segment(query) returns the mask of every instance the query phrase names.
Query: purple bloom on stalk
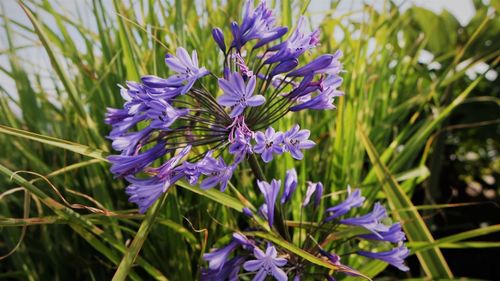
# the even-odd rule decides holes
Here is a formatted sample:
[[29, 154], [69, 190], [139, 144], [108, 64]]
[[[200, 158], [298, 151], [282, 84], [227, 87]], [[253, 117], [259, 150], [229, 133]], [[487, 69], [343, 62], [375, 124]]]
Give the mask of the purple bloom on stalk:
[[146, 117], [145, 115], [133, 114], [129, 114], [129, 110], [123, 109], [108, 108], [105, 117], [105, 122], [113, 127], [109, 135], [110, 139], [111, 138], [118, 136], [125, 133], [139, 122], [143, 121]]
[[224, 264], [221, 268], [213, 270], [214, 269], [202, 269], [200, 279], [202, 281], [223, 281], [227, 280], [234, 281], [238, 280], [238, 274], [244, 261], [245, 261], [245, 257], [241, 256], [236, 256], [230, 260], [224, 263]]
[[203, 189], [208, 189], [212, 188], [217, 185], [220, 185], [220, 190], [224, 192], [235, 168], [234, 164], [227, 166], [222, 157], [216, 159], [209, 155], [202, 159], [203, 163], [199, 165], [200, 172], [207, 176], [201, 183], [200, 187]]
[[295, 126], [284, 134], [284, 147], [285, 151], [289, 151], [294, 159], [301, 160], [303, 157], [302, 149], [307, 149], [311, 148], [316, 145], [314, 142], [308, 139], [310, 135], [310, 130], [300, 130], [299, 124]]
[[268, 49], [271, 51], [278, 51], [264, 62], [266, 63], [274, 63], [280, 61], [285, 61], [291, 59], [297, 58], [301, 55], [308, 50], [313, 48], [319, 44], [319, 29], [307, 34], [304, 34], [301, 29], [302, 29], [304, 23], [304, 19], [302, 16], [297, 23], [297, 27], [290, 37], [284, 42]]
[[352, 208], [361, 206], [364, 202], [365, 198], [361, 196], [361, 191], [360, 189], [356, 189], [351, 194], [350, 189], [348, 185], [348, 190], [349, 194], [347, 198], [341, 203], [333, 207], [326, 209], [326, 213], [327, 213], [331, 214], [324, 221], [324, 222], [328, 222], [348, 213]]
[[180, 83], [173, 83], [167, 79], [162, 78], [154, 75], [146, 75], [141, 77], [141, 82], [146, 86], [154, 89], [159, 88], [176, 87], [180, 86]]
[[298, 183], [296, 170], [294, 169], [288, 169], [286, 173], [284, 186], [284, 190], [281, 199], [281, 204], [283, 204], [291, 200], [291, 197], [294, 192], [296, 188]]
[[256, 144], [254, 147], [254, 152], [261, 154], [262, 159], [266, 163], [270, 162], [273, 158], [273, 154], [281, 154], [285, 151], [281, 145], [284, 139], [284, 136], [282, 132], [276, 132], [272, 127], [268, 127], [265, 132], [265, 134], [259, 131], [255, 135]]
[[232, 240], [229, 244], [224, 247], [215, 250], [209, 253], [205, 253], [202, 258], [209, 263], [209, 268], [213, 270], [217, 270], [221, 268], [226, 262], [228, 257], [240, 244], [238, 241]]
[[322, 55], [310, 62], [304, 66], [289, 73], [288, 76], [291, 77], [301, 76], [305, 76], [311, 73], [316, 74], [326, 73], [329, 74], [337, 74], [342, 70], [342, 65], [339, 60], [342, 55], [342, 51], [338, 51], [333, 54], [328, 54]]
[[230, 145], [229, 150], [230, 153], [235, 155], [235, 162], [238, 163], [245, 159], [246, 155], [249, 154], [253, 153], [252, 149], [251, 140], [251, 134], [247, 133], [246, 133], [242, 130], [238, 128], [239, 129], [236, 129], [235, 135], [234, 142]]
[[129, 202], [137, 204], [139, 208], [139, 213], [145, 213], [150, 206], [169, 188], [165, 185], [165, 181], [157, 176], [146, 179], [138, 179], [132, 176], [130, 176], [125, 178], [130, 184], [125, 190], [127, 195], [129, 195]]
[[146, 114], [151, 118], [150, 128], [156, 129], [169, 130], [170, 126], [179, 118], [188, 114], [190, 111], [186, 108], [177, 109], [165, 101], [163, 100], [155, 100], [149, 103], [148, 102], [149, 109]]
[[222, 51], [225, 53], [226, 51], [226, 46], [224, 42], [224, 36], [222, 30], [219, 28], [213, 28], [212, 31], [212, 35], [214, 40]]
[[277, 197], [280, 190], [281, 185], [281, 181], [273, 179], [270, 184], [268, 182], [264, 181], [257, 181], [258, 186], [260, 190], [264, 196], [267, 207], [267, 211], [266, 213], [268, 222], [270, 227], [274, 226], [273, 225], [274, 219], [274, 210]]
[[276, 280], [280, 281], [284, 281], [288, 280], [286, 273], [279, 267], [281, 267], [287, 264], [287, 260], [285, 258], [281, 258], [277, 256], [277, 252], [275, 247], [269, 245], [267, 248], [265, 253], [257, 247], [254, 248], [254, 255], [257, 260], [251, 260], [244, 263], [243, 267], [246, 271], [253, 272], [257, 271], [257, 273], [253, 279], [253, 281], [263, 281], [268, 275], [272, 275]]
[[112, 145], [113, 149], [118, 151], [122, 151], [122, 155], [131, 155], [135, 153], [140, 147], [140, 143], [146, 141], [149, 137], [153, 129], [147, 127], [139, 131], [127, 133], [121, 135], [108, 137], [113, 140]]
[[297, 86], [289, 93], [284, 95], [286, 98], [291, 99], [295, 99], [300, 98], [309, 94], [316, 91], [321, 89], [321, 81], [312, 81], [314, 77], [313, 73], [305, 76]]
[[275, 27], [275, 18], [271, 11], [273, 10], [267, 8], [265, 1], [262, 1], [254, 10], [252, 6], [252, 1], [248, 0], [245, 5], [242, 24], [238, 25], [235, 21], [231, 25], [231, 29], [234, 39], [232, 44], [238, 51], [247, 42], [254, 39], [260, 39], [258, 43], [253, 48], [257, 48], [279, 38], [285, 34], [288, 28], [284, 27]]
[[192, 51], [192, 55], [190, 57], [187, 51], [183, 47], [178, 47], [176, 53], [177, 56], [167, 55], [165, 61], [169, 68], [178, 74], [171, 76], [167, 79], [169, 83], [176, 84], [186, 83], [182, 88], [181, 94], [187, 93], [198, 79], [210, 73], [203, 67], [199, 67], [197, 54], [195, 50]]
[[314, 205], [315, 209], [319, 204], [323, 193], [323, 186], [321, 182], [315, 183], [308, 181], [307, 184], [308, 186], [306, 191], [306, 195], [303, 201], [302, 206], [302, 207], [306, 207], [308, 205], [313, 194], [315, 195], [314, 201]]
[[404, 260], [409, 254], [409, 250], [405, 246], [401, 246], [388, 251], [376, 253], [365, 251], [358, 251], [357, 253], [362, 256], [383, 261], [388, 263], [396, 267], [402, 271], [407, 271], [410, 269], [404, 264]]
[[161, 166], [150, 170], [153, 172], [157, 173], [155, 176], [147, 179], [138, 179], [132, 176], [126, 178], [131, 184], [126, 189], [126, 193], [130, 196], [129, 201], [138, 204], [140, 213], [144, 213], [158, 198], [161, 194], [166, 192], [170, 186], [180, 179], [184, 176], [181, 170], [176, 169], [178, 162], [188, 154], [192, 146], [187, 146], [178, 154], [170, 159]]
[[344, 93], [332, 87], [329, 87], [322, 91], [317, 95], [309, 100], [299, 104], [291, 107], [289, 111], [296, 112], [305, 109], [321, 110], [328, 109], [334, 109], [336, 108], [333, 102], [335, 97], [343, 96]]
[[384, 237], [378, 232], [387, 232], [390, 228], [381, 222], [383, 219], [387, 218], [386, 209], [378, 201], [374, 206], [373, 211], [365, 215], [359, 217], [340, 220], [341, 225], [342, 224], [360, 226], [365, 228], [380, 238]]
[[381, 231], [379, 232], [380, 236], [373, 234], [368, 234], [358, 235], [358, 237], [365, 239], [375, 240], [382, 241], [386, 241], [394, 243], [398, 243], [402, 241], [406, 240], [406, 238], [405, 233], [402, 231], [401, 224], [398, 222], [390, 226], [389, 230], [384, 232]]
[[151, 163], [155, 160], [165, 155], [166, 151], [164, 143], [159, 143], [149, 150], [141, 154], [133, 155], [112, 155], [107, 158], [112, 163], [111, 172], [117, 176], [124, 176], [136, 173], [142, 170]]
[[292, 59], [290, 60], [284, 61], [280, 63], [271, 71], [270, 76], [274, 76], [283, 73], [288, 72], [293, 69], [298, 65], [298, 60], [296, 59]]
[[219, 84], [220, 88], [224, 91], [224, 94], [218, 98], [218, 103], [223, 106], [234, 107], [230, 114], [230, 117], [233, 118], [243, 113], [244, 109], [248, 106], [259, 106], [265, 102], [265, 98], [261, 95], [253, 95], [254, 89], [255, 89], [256, 79], [253, 75], [249, 80], [246, 86], [242, 77], [239, 73], [235, 72], [230, 74], [227, 80], [225, 79], [219, 79]]
[[201, 176], [201, 172], [198, 166], [198, 163], [191, 163], [185, 160], [182, 164], [182, 168], [185, 178], [189, 184], [194, 185], [198, 182], [199, 177]]

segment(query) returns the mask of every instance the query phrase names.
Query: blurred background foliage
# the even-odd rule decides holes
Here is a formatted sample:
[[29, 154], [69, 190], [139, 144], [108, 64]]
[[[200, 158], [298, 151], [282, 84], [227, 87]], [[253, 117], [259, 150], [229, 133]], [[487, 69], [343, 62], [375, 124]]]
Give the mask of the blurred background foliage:
[[[110, 152], [110, 144], [105, 138], [110, 128], [103, 123], [105, 107], [122, 107], [117, 85], [147, 74], [168, 76], [163, 56], [179, 46], [198, 50], [201, 65], [220, 72], [221, 55], [211, 37], [211, 28], [221, 27], [228, 38], [230, 21], [239, 19], [242, 1], [97, 1], [86, 1], [81, 10], [66, 10], [63, 1], [23, 1], [27, 22], [10, 17], [10, 5], [0, 2], [2, 45], [0, 56], [8, 63], [0, 65], [3, 78], [0, 87], [0, 255], [15, 249], [15, 253], [0, 261], [0, 279], [45, 280], [107, 280], [113, 275], [124, 251], [136, 234], [142, 218], [127, 200], [122, 180], [113, 178], [101, 156]], [[387, 183], [378, 178], [365, 143], [361, 141], [360, 132], [366, 133], [383, 163], [418, 209], [437, 242], [433, 247], [441, 249], [454, 276], [490, 279], [500, 276], [500, 270], [492, 257], [498, 256], [500, 244], [494, 232], [499, 230], [498, 202], [500, 161], [498, 155], [498, 137], [500, 129], [498, 66], [500, 43], [499, 1], [474, 1], [476, 14], [465, 26], [446, 10], [438, 14], [415, 5], [403, 10], [389, 0], [376, 6], [365, 4], [354, 10], [339, 12], [337, 8], [343, 1], [333, 1], [319, 13], [310, 11], [315, 1], [271, 1], [284, 25], [292, 26], [303, 13], [310, 25], [319, 24], [322, 33], [321, 46], [306, 57], [339, 49], [343, 50], [345, 97], [337, 101], [338, 110], [329, 112], [309, 112], [287, 116], [278, 122], [281, 128], [288, 128], [296, 122], [309, 129], [318, 145], [299, 162], [283, 155], [264, 169], [268, 177], [283, 178], [287, 168], [296, 167], [304, 191], [306, 180], [323, 181], [327, 193], [333, 193], [350, 185], [361, 188], [371, 200], [387, 198], [380, 187]], [[192, 280], [200, 274], [201, 255], [232, 229], [245, 226], [245, 219], [236, 212], [188, 190], [178, 188], [171, 191], [130, 275], [132, 280], [149, 279]], [[388, 278], [438, 277], [421, 268], [421, 261], [413, 256], [409, 258], [411, 272], [404, 274], [384, 266], [372, 270], [354, 257], [348, 263], [370, 271], [369, 275]], [[245, 167], [238, 170], [232, 182], [239, 190], [255, 200], [250, 169]], [[113, 211], [111, 215], [64, 205], [63, 198], [70, 202]], [[46, 60], [33, 60], [25, 54], [33, 48]], [[23, 172], [13, 175], [12, 171], [29, 171], [46, 176], [48, 180]], [[412, 251], [422, 246], [421, 241], [409, 241]], [[26, 194], [20, 186], [30, 186], [23, 179], [34, 181]]]

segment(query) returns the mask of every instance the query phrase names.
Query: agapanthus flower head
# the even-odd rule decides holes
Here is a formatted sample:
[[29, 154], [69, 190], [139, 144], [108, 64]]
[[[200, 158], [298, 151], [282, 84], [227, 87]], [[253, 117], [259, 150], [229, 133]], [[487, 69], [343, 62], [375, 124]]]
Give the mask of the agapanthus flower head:
[[[280, 131], [272, 127], [276, 122], [293, 111], [308, 109], [332, 109], [333, 98], [341, 94], [338, 89], [342, 80], [339, 76], [342, 66], [339, 61], [340, 52], [320, 55], [311, 63], [300, 63], [300, 56], [319, 44], [319, 30], [307, 31], [302, 17], [296, 27], [282, 42], [278, 42], [289, 29], [279, 25], [273, 12], [263, 0], [255, 8], [252, 1], [246, 1], [241, 20], [231, 23], [231, 34], [225, 38], [223, 30], [217, 27], [212, 28], [212, 37], [224, 56], [223, 64], [209, 70], [200, 63], [205, 57], [203, 53], [200, 61], [196, 51], [178, 47], [173, 54], [166, 54], [165, 62], [172, 75], [165, 77], [145, 74], [139, 82], [128, 81], [119, 91], [125, 102], [122, 109], [109, 108], [104, 121], [112, 127], [109, 137], [115, 150], [121, 154], [108, 157], [112, 165], [111, 171], [118, 177], [141, 179], [159, 183], [170, 178], [159, 175], [162, 165], [179, 151], [188, 146], [193, 148], [169, 170], [176, 180], [184, 180], [193, 185], [199, 184], [204, 189], [219, 186], [223, 191], [239, 164], [256, 154], [266, 163], [272, 161], [276, 156], [286, 152], [299, 161], [303, 156], [303, 151], [314, 146], [309, 130], [300, 128], [298, 124]], [[135, 184], [130, 190], [136, 204], [138, 198], [154, 198], [149, 189]], [[141, 209], [147, 208], [147, 204], [140, 203]]]

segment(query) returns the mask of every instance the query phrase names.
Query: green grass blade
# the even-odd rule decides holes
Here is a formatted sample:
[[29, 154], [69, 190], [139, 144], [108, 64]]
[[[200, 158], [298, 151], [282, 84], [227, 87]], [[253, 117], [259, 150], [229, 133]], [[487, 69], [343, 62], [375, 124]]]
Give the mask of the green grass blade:
[[78, 94], [77, 88], [67, 74], [61, 63], [58, 59], [50, 43], [42, 25], [38, 20], [30, 9], [21, 2], [20, 3], [21, 7], [29, 18], [41, 42], [49, 57], [53, 67], [68, 94], [70, 100], [85, 127], [88, 128], [91, 134], [94, 144], [101, 146], [104, 142], [102, 137], [99, 132], [95, 123], [85, 110]]
[[[473, 238], [478, 236], [485, 235], [493, 233], [500, 231], [500, 224], [496, 224], [498, 225], [494, 225], [463, 232], [445, 237], [435, 241], [432, 243], [427, 243], [415, 242], [413, 251], [417, 252], [424, 251], [431, 249], [435, 247], [439, 247], [448, 243], [453, 243], [463, 241], [463, 240]], [[488, 242], [483, 242], [486, 243]]]
[[105, 153], [101, 150], [93, 148], [83, 145], [52, 137], [42, 135], [2, 125], [0, 125], [0, 133], [2, 133], [27, 139], [35, 141], [57, 147], [77, 153], [86, 156], [108, 162], [105, 157]]

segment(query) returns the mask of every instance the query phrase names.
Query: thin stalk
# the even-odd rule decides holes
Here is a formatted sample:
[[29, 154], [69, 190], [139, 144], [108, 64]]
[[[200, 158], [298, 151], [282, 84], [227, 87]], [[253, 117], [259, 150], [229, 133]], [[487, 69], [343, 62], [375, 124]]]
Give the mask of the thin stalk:
[[160, 200], [157, 201], [150, 209], [147, 213], [143, 221], [140, 226], [138, 231], [132, 243], [125, 253], [111, 281], [122, 281], [126, 279], [132, 266], [140, 251], [153, 225], [166, 198], [168, 193], [165, 193]]

